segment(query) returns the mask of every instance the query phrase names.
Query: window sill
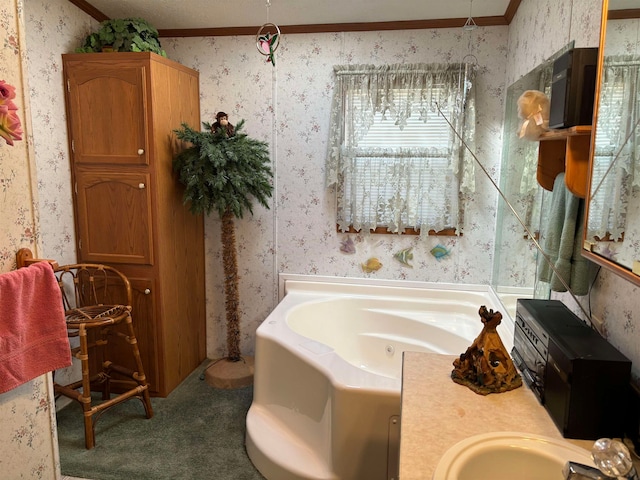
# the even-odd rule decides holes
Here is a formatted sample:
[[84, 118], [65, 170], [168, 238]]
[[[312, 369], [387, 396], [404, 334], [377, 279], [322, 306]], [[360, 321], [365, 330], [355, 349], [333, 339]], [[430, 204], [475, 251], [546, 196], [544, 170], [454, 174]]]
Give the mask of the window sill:
[[[428, 234], [430, 236], [463, 236], [463, 234], [457, 234], [455, 228], [448, 228], [440, 231], [430, 230]], [[397, 235], [396, 233], [388, 231], [386, 226], [382, 226], [375, 229], [369, 231], [370, 234], [376, 234]], [[420, 235], [420, 230], [412, 228], [405, 228], [405, 232], [399, 235]], [[351, 226], [347, 231], [342, 232], [336, 224], [336, 230], [340, 233], [360, 233], [362, 230], [356, 230]]]

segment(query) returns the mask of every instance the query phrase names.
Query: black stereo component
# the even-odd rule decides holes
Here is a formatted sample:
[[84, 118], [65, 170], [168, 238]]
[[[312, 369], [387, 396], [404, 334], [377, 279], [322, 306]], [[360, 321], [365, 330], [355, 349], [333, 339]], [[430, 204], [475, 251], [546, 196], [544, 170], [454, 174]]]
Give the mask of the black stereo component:
[[549, 128], [566, 128], [578, 125], [591, 125], [592, 121], [596, 79], [596, 71], [598, 56], [598, 48], [573, 48], [555, 60], [553, 65], [550, 107]]
[[630, 385], [631, 361], [611, 345], [597, 332], [588, 326], [567, 308], [562, 302], [554, 300], [518, 299], [516, 311], [516, 323], [512, 356], [526, 383], [533, 391], [547, 411], [565, 438], [590, 439], [622, 437], [625, 429], [625, 418], [628, 412], [627, 402]]

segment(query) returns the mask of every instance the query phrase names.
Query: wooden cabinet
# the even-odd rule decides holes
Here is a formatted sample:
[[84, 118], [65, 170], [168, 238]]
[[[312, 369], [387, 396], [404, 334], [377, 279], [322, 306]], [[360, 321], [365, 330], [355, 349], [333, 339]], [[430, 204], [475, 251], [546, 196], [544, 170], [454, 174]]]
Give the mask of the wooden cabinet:
[[537, 180], [540, 185], [547, 190], [552, 191], [555, 178], [561, 172], [565, 172], [565, 183], [570, 192], [581, 198], [586, 197], [591, 135], [591, 126], [577, 126], [566, 129], [554, 130], [544, 133], [540, 138], [538, 157]]
[[71, 156], [78, 261], [110, 264], [129, 277], [134, 293], [133, 310], [134, 324], [146, 373], [154, 395], [166, 396], [206, 358], [203, 217], [192, 215], [182, 201], [183, 190], [172, 170], [172, 132], [185, 122], [196, 128], [200, 125], [198, 72], [152, 53], [63, 54], [68, 128]]
[[110, 172], [98, 167], [87, 169], [76, 165], [75, 174], [76, 201], [78, 222], [77, 235], [80, 240], [79, 256], [84, 262], [107, 263], [152, 264], [153, 254], [153, 218], [150, 183], [152, 178], [149, 172]]

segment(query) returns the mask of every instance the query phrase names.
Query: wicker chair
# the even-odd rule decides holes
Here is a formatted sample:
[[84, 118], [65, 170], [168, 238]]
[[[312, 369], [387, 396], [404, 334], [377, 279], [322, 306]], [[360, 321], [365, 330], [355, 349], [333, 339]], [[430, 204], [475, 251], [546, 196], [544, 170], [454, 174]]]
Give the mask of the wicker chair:
[[[85, 433], [85, 445], [88, 450], [95, 446], [95, 424], [102, 413], [109, 408], [132, 398], [138, 398], [142, 401], [147, 418], [152, 418], [153, 412], [149, 392], [133, 326], [131, 313], [132, 293], [129, 281], [126, 276], [114, 268], [106, 265], [85, 263], [58, 266], [56, 262], [47, 260], [52, 264], [61, 289], [65, 312], [68, 336], [79, 340], [79, 345], [71, 348], [72, 356], [81, 361], [82, 376], [80, 380], [64, 385], [54, 382], [55, 392], [77, 401], [83, 408]], [[17, 260], [18, 268], [42, 260], [34, 259], [28, 249], [21, 249], [18, 253]], [[116, 351], [118, 359], [129, 356], [128, 362], [133, 368], [114, 363], [110, 357]], [[101, 391], [102, 401], [93, 401], [92, 391]], [[112, 395], [112, 380], [118, 381], [119, 392]]]

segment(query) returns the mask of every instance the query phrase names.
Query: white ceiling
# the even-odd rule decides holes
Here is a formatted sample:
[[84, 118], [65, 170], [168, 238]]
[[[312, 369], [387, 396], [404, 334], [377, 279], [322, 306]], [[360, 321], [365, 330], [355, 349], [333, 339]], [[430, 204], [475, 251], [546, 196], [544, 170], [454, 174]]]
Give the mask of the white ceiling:
[[289, 25], [383, 22], [392, 21], [468, 18], [471, 10], [472, 17], [497, 16], [504, 16], [510, 0], [313, 0], [272, 0], [268, 8], [266, 0], [88, 0], [88, 3], [99, 10], [110, 18], [140, 17], [145, 19], [158, 29], [179, 29], [245, 27], [254, 27], [270, 22], [280, 26]]

